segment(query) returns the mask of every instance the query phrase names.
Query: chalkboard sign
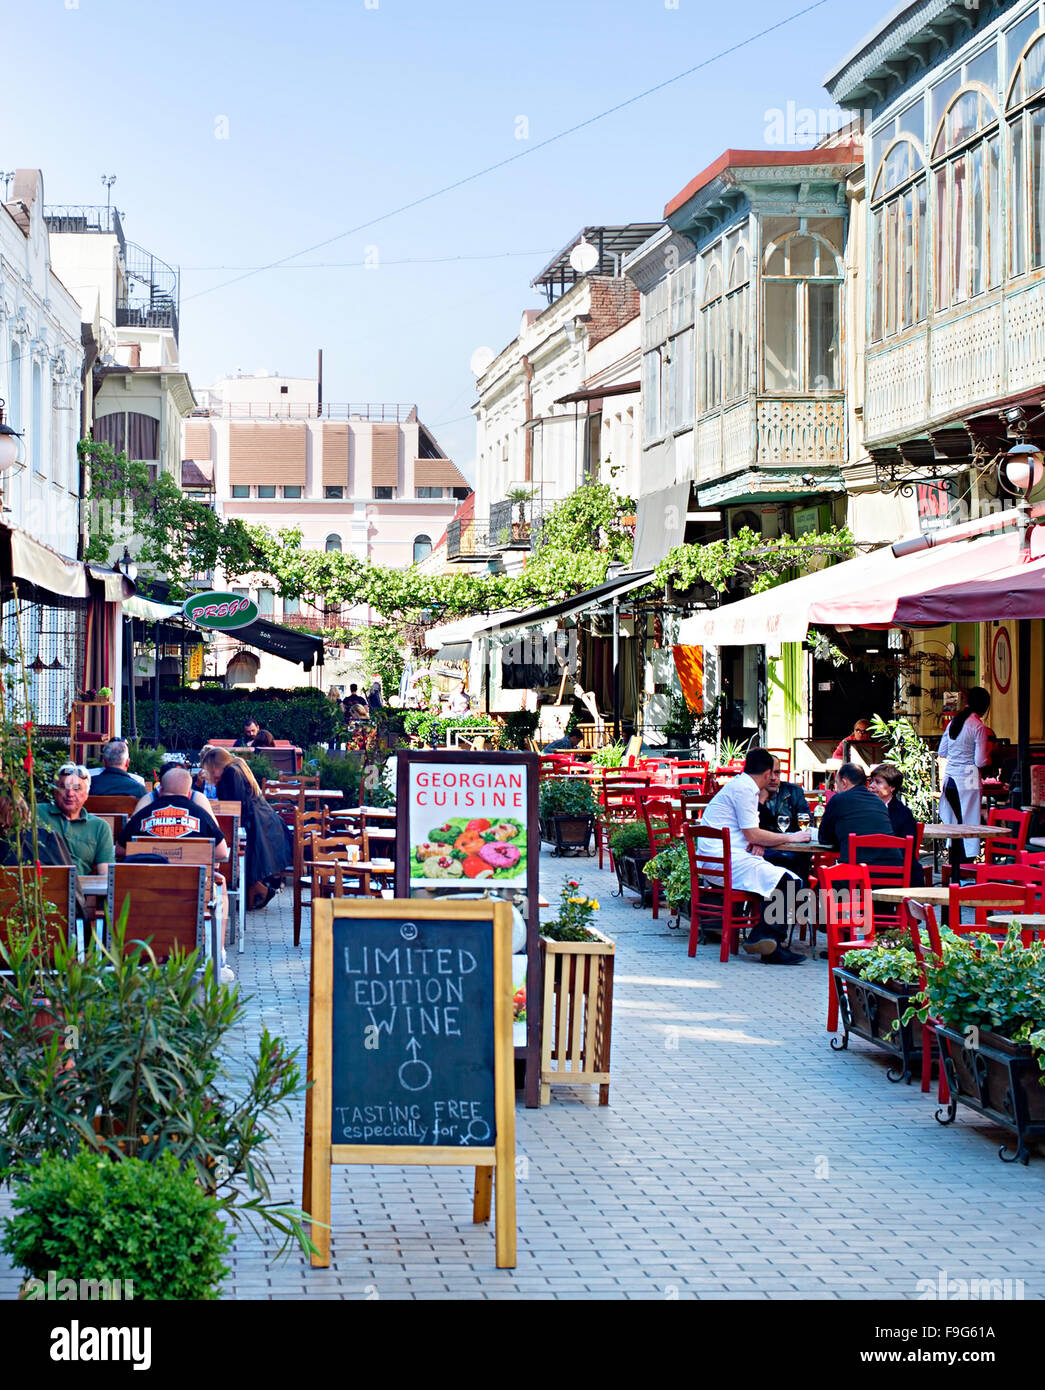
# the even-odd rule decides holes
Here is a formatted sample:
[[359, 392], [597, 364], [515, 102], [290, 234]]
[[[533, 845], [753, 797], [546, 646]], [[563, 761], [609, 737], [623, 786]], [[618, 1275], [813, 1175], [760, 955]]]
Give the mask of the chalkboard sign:
[[333, 1026], [331, 1135], [333, 1144], [460, 1145], [495, 1143], [493, 951], [490, 923], [464, 920], [458, 914], [434, 920], [392, 920], [370, 917], [333, 919], [332, 1002]]
[[312, 969], [310, 996], [303, 1207], [312, 1216], [313, 1266], [330, 1265], [330, 1166], [335, 1163], [456, 1165], [476, 1168], [472, 1220], [489, 1221], [495, 1182], [497, 1267], [515, 1267], [514, 1086], [512, 1031], [511, 911], [505, 902], [326, 899], [313, 904]]

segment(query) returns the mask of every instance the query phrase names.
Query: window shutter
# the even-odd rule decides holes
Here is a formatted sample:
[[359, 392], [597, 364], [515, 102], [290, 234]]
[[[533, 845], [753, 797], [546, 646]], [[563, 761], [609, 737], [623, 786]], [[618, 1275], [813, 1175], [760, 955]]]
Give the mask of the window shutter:
[[306, 426], [304, 422], [274, 422], [235, 422], [229, 425], [229, 480], [231, 485], [306, 485]]

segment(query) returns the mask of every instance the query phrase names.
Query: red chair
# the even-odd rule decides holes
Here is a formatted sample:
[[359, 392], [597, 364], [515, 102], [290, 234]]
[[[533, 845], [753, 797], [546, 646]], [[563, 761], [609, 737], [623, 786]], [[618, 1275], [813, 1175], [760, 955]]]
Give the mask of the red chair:
[[[941, 939], [934, 909], [908, 898], [903, 904], [903, 917], [911, 938], [912, 948], [918, 964], [920, 986], [923, 991], [926, 986], [926, 945], [923, 939], [923, 931], [928, 939], [928, 951], [934, 962], [939, 962], [942, 957]], [[922, 1025], [922, 1060], [921, 1091], [928, 1092], [931, 1085], [931, 1072], [934, 1050], [938, 1064], [938, 1104], [943, 1105], [949, 1102], [949, 1089], [942, 1060], [942, 1049], [935, 1031], [941, 1020], [930, 1014]]]
[[678, 796], [684, 821], [700, 820], [704, 810], [712, 798], [706, 793], [688, 788], [680, 788]]
[[791, 769], [792, 755], [790, 749], [778, 748], [768, 748], [767, 751], [775, 757], [780, 762], [780, 773], [782, 781], [791, 781]]
[[[614, 777], [604, 780], [602, 790], [597, 794], [596, 837], [599, 868], [603, 867], [604, 850], [609, 856], [612, 868], [612, 854], [609, 849], [609, 833], [619, 825], [638, 819], [640, 814], [636, 798], [638, 792], [649, 787], [649, 778], [646, 774], [625, 773], [624, 777]], [[618, 772], [618, 769], [608, 769], [604, 771]]]
[[1045, 852], [1034, 852], [1023, 850], [1018, 857], [1018, 863], [1033, 867], [1038, 867], [1045, 866]]
[[[727, 962], [731, 953], [737, 954], [741, 931], [759, 924], [763, 900], [759, 895], [734, 889], [732, 885], [732, 867], [729, 829], [707, 827], [691, 821], [682, 826], [690, 866], [691, 920], [688, 955], [694, 958], [701, 933], [709, 929], [721, 931], [720, 961]], [[700, 850], [700, 840], [721, 844], [721, 853], [710, 854]]]
[[[865, 851], [888, 850], [902, 851], [902, 863], [893, 865], [865, 864], [869, 871], [872, 888], [891, 887], [909, 887], [911, 883], [915, 841], [914, 837], [902, 837], [877, 835], [850, 836], [848, 842], [849, 863], [864, 863], [862, 856]], [[880, 905], [878, 911], [878, 925], [880, 929], [886, 927], [899, 927], [901, 923], [898, 907]]]
[[[839, 1005], [833, 971], [840, 966], [845, 952], [874, 946], [875, 929], [872, 887], [868, 866], [856, 862], [821, 867], [818, 872], [824, 922], [828, 945], [829, 994], [827, 1032], [837, 1032]], [[835, 895], [844, 892], [844, 899]]]
[[1020, 811], [992, 809], [989, 814], [987, 824], [991, 826], [1009, 825], [1013, 827], [1011, 835], [991, 837], [985, 842], [984, 864], [1011, 863], [1017, 861], [1021, 853], [1025, 851], [1032, 817], [1032, 811]]
[[[992, 928], [987, 922], [987, 916], [1010, 912], [1017, 914], [1029, 914], [1034, 912], [1038, 896], [1037, 886], [1028, 884], [1009, 884], [993, 881], [986, 881], [963, 886], [952, 884], [949, 889], [948, 912], [948, 927], [957, 935], [984, 932], [996, 936], [1004, 936], [1005, 928]], [[974, 922], [963, 924], [961, 918], [962, 908], [973, 908]], [[1032, 935], [1028, 932], [1026, 940], [1028, 945]]]
[[986, 864], [973, 866], [975, 883], [995, 883], [1028, 886], [1036, 890], [1037, 900], [1034, 911], [1045, 912], [1045, 866], [1035, 866], [1023, 864]]
[[[638, 803], [647, 833], [651, 857], [655, 856], [681, 838], [683, 816], [680, 808], [663, 799], [643, 795], [638, 798]], [[659, 879], [652, 879], [652, 916], [658, 920], [661, 885]]]

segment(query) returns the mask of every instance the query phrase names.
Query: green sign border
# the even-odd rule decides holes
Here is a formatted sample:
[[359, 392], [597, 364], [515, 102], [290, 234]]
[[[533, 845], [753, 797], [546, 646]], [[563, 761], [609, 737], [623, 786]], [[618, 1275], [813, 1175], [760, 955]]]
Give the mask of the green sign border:
[[[245, 627], [255, 622], [259, 616], [258, 604], [242, 595], [221, 591], [208, 591], [190, 596], [184, 601], [182, 612], [186, 620], [196, 626], [207, 630], [230, 631]], [[209, 607], [219, 608], [223, 604], [247, 604], [230, 618], [229, 614], [194, 617], [192, 610]]]

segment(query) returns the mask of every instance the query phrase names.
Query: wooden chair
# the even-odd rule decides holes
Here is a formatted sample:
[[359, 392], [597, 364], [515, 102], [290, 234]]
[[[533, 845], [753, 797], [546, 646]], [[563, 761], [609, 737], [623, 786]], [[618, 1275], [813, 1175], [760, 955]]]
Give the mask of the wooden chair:
[[123, 862], [110, 864], [107, 900], [109, 920], [115, 922], [125, 903], [129, 906], [124, 953], [136, 953], [142, 943], [148, 944], [159, 961], [165, 961], [174, 950], [206, 952], [204, 925], [206, 897], [206, 867], [200, 864], [130, 864]]
[[[636, 793], [649, 787], [650, 780], [647, 774], [624, 773], [626, 775], [604, 781], [602, 788], [597, 794], [596, 831], [596, 840], [599, 868], [603, 867], [603, 851], [609, 852], [609, 835], [612, 830], [639, 817]], [[621, 771], [616, 769], [606, 769], [607, 773]]]
[[[303, 911], [318, 897], [324, 894], [319, 890], [332, 876], [317, 873], [317, 865], [336, 863], [339, 859], [348, 863], [348, 847], [357, 847], [359, 860], [367, 861], [368, 845], [365, 832], [359, 835], [302, 835], [299, 856], [297, 836], [295, 840], [294, 897], [294, 918], [293, 945], [300, 946]], [[367, 875], [367, 892], [369, 889], [369, 879]]]
[[684, 821], [698, 821], [712, 798], [708, 793], [688, 788], [679, 788], [678, 797]]
[[[683, 819], [681, 808], [664, 799], [643, 795], [639, 800], [639, 807], [646, 830], [651, 857], [655, 857], [664, 849], [681, 838]], [[652, 879], [652, 914], [654, 919], [658, 919], [661, 885], [659, 879]]]
[[1032, 811], [1001, 810], [994, 807], [989, 813], [987, 824], [991, 826], [1012, 826], [1012, 832], [1008, 835], [992, 837], [985, 842], [984, 863], [989, 865], [993, 864], [1017, 862], [1020, 854], [1025, 851], [1032, 817]]
[[293, 938], [295, 946], [300, 943], [301, 924], [303, 907], [311, 900], [311, 879], [308, 868], [312, 858], [312, 843], [317, 837], [322, 839], [330, 833], [330, 814], [324, 806], [315, 811], [299, 811], [295, 812], [292, 875], [293, 911]]
[[[918, 964], [920, 989], [926, 989], [926, 953], [936, 964], [942, 959], [941, 939], [934, 908], [907, 898], [903, 904], [903, 918], [910, 934], [912, 949]], [[943, 1105], [949, 1102], [949, 1089], [942, 1060], [942, 1049], [935, 1031], [941, 1020], [930, 1014], [922, 1025], [922, 1054], [921, 1091], [928, 1092], [931, 1085], [931, 1070], [934, 1051], [938, 1062], [938, 1104]]]
[[[689, 860], [691, 913], [688, 955], [694, 958], [698, 942], [708, 929], [721, 931], [720, 961], [727, 962], [731, 954], [737, 954], [741, 933], [759, 922], [763, 899], [759, 895], [733, 889], [730, 836], [728, 828], [718, 829], [691, 822], [681, 826]], [[721, 845], [721, 851], [713, 854], [700, 849], [700, 840]]]
[[238, 950], [241, 954], [244, 949], [246, 899], [245, 866], [245, 847], [240, 838], [240, 814], [216, 813], [214, 818], [222, 832], [230, 851], [229, 859], [216, 865], [217, 872], [223, 878], [230, 894], [235, 896], [237, 900], [235, 935]]
[[[40, 890], [44, 902], [52, 905], [53, 911], [46, 913], [43, 923], [48, 963], [53, 963], [55, 943], [60, 940], [71, 946], [77, 946], [76, 871], [68, 866], [43, 865], [40, 874]], [[0, 869], [0, 943], [6, 945], [10, 942], [13, 927], [17, 932], [20, 915], [19, 899], [21, 891], [30, 891], [37, 876], [36, 865], [20, 869], [13, 867]], [[0, 970], [4, 965], [0, 959]]]
[[[359, 836], [338, 835], [312, 839], [311, 885], [312, 898], [334, 896], [371, 896], [371, 889], [367, 835], [363, 833]], [[358, 863], [368, 867], [357, 868]]]
[[[988, 916], [1002, 913], [1027, 914], [1035, 912], [1038, 892], [1037, 886], [1028, 884], [1009, 884], [989, 881], [963, 885], [951, 884], [949, 889], [948, 908], [948, 928], [957, 935], [982, 932], [1003, 937], [1006, 929], [991, 927], [987, 922]], [[962, 908], [973, 910], [973, 923], [962, 923]]]
[[770, 747], [766, 750], [775, 758], [779, 760], [780, 766], [780, 775], [782, 781], [791, 781], [791, 775], [792, 755], [790, 749]]
[[132, 836], [126, 846], [128, 855], [145, 854], [159, 855], [172, 864], [204, 867], [206, 875], [205, 881], [206, 911], [212, 914], [218, 906], [214, 889], [215, 867], [214, 844], [210, 839], [188, 837], [176, 838], [167, 838], [159, 836]]
[[242, 804], [241, 800], [225, 799], [208, 800], [208, 805], [214, 815], [234, 815], [242, 819]]
[[[140, 798], [133, 796], [89, 796], [85, 803], [85, 810], [90, 814], [104, 815], [109, 814], [116, 814], [130, 817], [134, 812], [135, 806]], [[143, 788], [142, 795], [146, 793], [147, 789]]]
[[[911, 886], [915, 838], [876, 834], [872, 835], [850, 835], [848, 842], [848, 862], [852, 864], [863, 863], [868, 869], [872, 888]], [[902, 863], [887, 865], [868, 863], [862, 857], [865, 852], [881, 850], [896, 850], [902, 854]], [[877, 920], [879, 930], [887, 927], [898, 928], [902, 925], [898, 907], [878, 905]]]
[[[838, 1026], [839, 1003], [833, 971], [840, 966], [845, 952], [872, 947], [875, 939], [874, 907], [869, 866], [857, 863], [844, 863], [819, 868], [818, 876], [828, 948], [828, 977], [829, 991], [827, 1031], [836, 1033]], [[844, 892], [845, 897], [835, 896]]]
[[90, 812], [99, 819], [103, 820], [109, 825], [114, 841], [116, 840], [128, 818], [128, 817], [122, 814]]
[[1024, 864], [985, 864], [973, 866], [974, 883], [989, 883], [1014, 885], [1032, 888], [1036, 895], [1036, 902], [1032, 910], [1036, 913], [1045, 912], [1045, 866], [1036, 866]]

